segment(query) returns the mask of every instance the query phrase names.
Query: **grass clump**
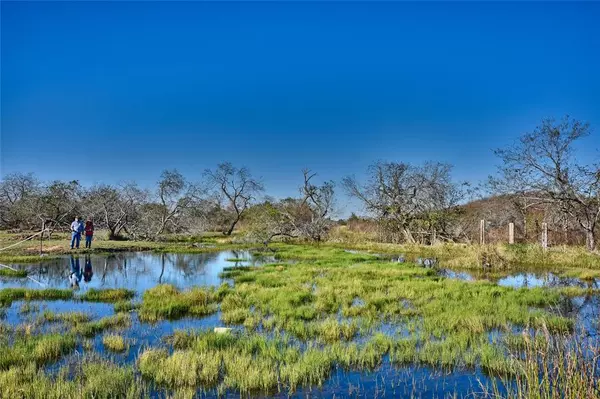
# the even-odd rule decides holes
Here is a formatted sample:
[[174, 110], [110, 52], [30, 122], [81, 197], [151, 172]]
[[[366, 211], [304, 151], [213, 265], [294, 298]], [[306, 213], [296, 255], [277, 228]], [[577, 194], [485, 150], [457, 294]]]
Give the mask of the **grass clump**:
[[115, 313], [124, 312], [130, 312], [139, 309], [140, 305], [139, 303], [134, 302], [126, 300], [122, 300], [117, 302], [114, 304], [114, 309]]
[[25, 278], [28, 276], [28, 272], [25, 270], [15, 270], [3, 268], [0, 268], [0, 276], [4, 277], [15, 278]]
[[112, 303], [132, 299], [135, 293], [135, 292], [130, 290], [124, 289], [97, 289], [91, 288], [83, 294], [79, 296], [80, 300], [91, 302], [99, 302]]
[[87, 313], [81, 312], [67, 312], [57, 313], [47, 310], [41, 315], [42, 320], [48, 322], [63, 322], [68, 323], [74, 325], [87, 322], [91, 320], [91, 315]]
[[141, 354], [138, 360], [139, 370], [144, 377], [152, 380], [159, 385], [175, 389], [184, 388], [196, 387], [201, 385], [206, 386], [216, 385], [219, 375], [219, 371], [221, 363], [221, 357], [209, 352], [202, 353], [186, 350], [176, 350], [173, 354], [169, 355], [165, 350], [155, 349], [148, 349]]
[[14, 300], [65, 300], [73, 298], [73, 291], [64, 289], [42, 289], [38, 290], [34, 289], [14, 288], [5, 288], [0, 290], [0, 305], [5, 306], [10, 306]]
[[217, 303], [218, 295], [213, 288], [201, 288], [197, 287], [186, 291], [180, 291], [170, 285], [159, 285], [146, 291], [143, 296], [143, 300], [139, 309], [139, 316], [141, 320], [151, 322], [164, 319], [175, 319], [187, 316], [204, 316], [216, 312], [218, 308]]
[[102, 340], [104, 347], [111, 351], [116, 352], [124, 352], [128, 348], [128, 344], [124, 338], [120, 335], [114, 334], [110, 334], [103, 336]]
[[25, 314], [34, 313], [38, 311], [39, 311], [39, 305], [33, 304], [32, 304], [28, 301], [26, 301], [20, 306], [19, 311], [20, 314]]
[[46, 334], [48, 335], [30, 336], [16, 335], [11, 345], [4, 343], [0, 344], [0, 369], [7, 369], [13, 366], [31, 363], [39, 365], [58, 360], [63, 355], [69, 352], [75, 348], [76, 341], [72, 334], [60, 335], [62, 334]]
[[235, 263], [243, 262], [248, 261], [248, 259], [242, 258], [228, 258], [224, 261]]
[[52, 377], [40, 370], [32, 363], [16, 366], [6, 371], [0, 371], [0, 397], [9, 398], [77, 399], [86, 398], [108, 399], [113, 398], [136, 399], [146, 396], [148, 390], [140, 380], [136, 378], [133, 369], [129, 367], [120, 367], [109, 362], [85, 359], [82, 363], [80, 370], [73, 378], [69, 378], [69, 371], [66, 367], [60, 370], [56, 376]]
[[112, 316], [101, 318], [100, 320], [82, 323], [75, 325], [72, 330], [76, 334], [86, 337], [90, 337], [109, 329], [128, 327], [131, 323], [131, 315], [124, 313], [119, 313]]

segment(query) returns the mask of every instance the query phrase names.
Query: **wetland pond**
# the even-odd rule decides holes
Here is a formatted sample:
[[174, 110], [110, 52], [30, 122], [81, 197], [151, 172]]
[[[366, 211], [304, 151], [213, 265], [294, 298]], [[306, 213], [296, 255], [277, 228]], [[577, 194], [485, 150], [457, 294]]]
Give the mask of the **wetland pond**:
[[[60, 369], [77, 370], [77, 364], [85, 356], [106, 359], [120, 366], [132, 366], [139, 378], [140, 355], [149, 349], [160, 348], [171, 355], [178, 350], [173, 343], [173, 336], [185, 332], [203, 331], [210, 335], [215, 327], [229, 327], [236, 339], [247, 333], [281, 341], [280, 331], [285, 333], [284, 343], [278, 343], [280, 349], [298, 352], [289, 356], [299, 363], [308, 352], [322, 350], [337, 339], [328, 340], [328, 330], [341, 326], [352, 330], [343, 344], [370, 360], [349, 361], [343, 366], [340, 354], [318, 378], [285, 376], [283, 360], [277, 360], [276, 382], [259, 390], [245, 390], [239, 381], [217, 389], [218, 382], [204, 385], [201, 380], [185, 388], [199, 396], [223, 396], [239, 397], [241, 391], [245, 395], [264, 397], [421, 397], [426, 398], [475, 395], [486, 385], [497, 383], [502, 394], [504, 383], [489, 376], [483, 364], [467, 361], [466, 355], [450, 367], [443, 367], [445, 353], [424, 355], [416, 361], [398, 361], [399, 352], [382, 348], [380, 341], [402, 339], [426, 330], [433, 344], [441, 343], [447, 332], [438, 333], [419, 318], [428, 311], [425, 307], [415, 309], [416, 300], [405, 300], [390, 311], [385, 297], [359, 299], [362, 288], [348, 288], [352, 293], [347, 301], [331, 299], [338, 311], [321, 304], [321, 293], [336, 296], [335, 285], [321, 287], [321, 278], [330, 272], [320, 266], [310, 270], [310, 278], [298, 277], [307, 288], [286, 312], [305, 312], [307, 323], [315, 318], [310, 308], [316, 308], [330, 315], [324, 320], [334, 325], [309, 331], [286, 320], [273, 322], [278, 328], [267, 327], [267, 320], [273, 320], [258, 301], [238, 305], [250, 309], [242, 316], [235, 318], [228, 299], [215, 303], [214, 311], [148, 320], [138, 315], [138, 305], [145, 300], [144, 293], [160, 285], [169, 285], [182, 292], [198, 287], [214, 287], [211, 292], [234, 289], [236, 285], [258, 281], [270, 290], [268, 295], [278, 297], [277, 288], [285, 284], [281, 279], [260, 280], [261, 276], [238, 279], [244, 272], [267, 268], [292, 272], [293, 263], [281, 262], [270, 256], [257, 256], [247, 251], [223, 251], [202, 254], [166, 254], [139, 252], [92, 255], [79, 254], [27, 265], [9, 265], [15, 269], [28, 271], [28, 278], [0, 277], [0, 288], [57, 289], [75, 290], [75, 299], [39, 300], [16, 299], [3, 304], [1, 322], [16, 334], [25, 329], [33, 329], [35, 334], [68, 334], [73, 324], [56, 322], [56, 315], [71, 313], [85, 315], [83, 325], [103, 325], [102, 321], [118, 316], [115, 304], [77, 299], [90, 290], [125, 289], [133, 292], [131, 309], [127, 309], [130, 318], [125, 324], [78, 331], [87, 331], [71, 350], [44, 365], [47, 375], [56, 375]], [[588, 293], [560, 299], [547, 312], [573, 319], [575, 335], [598, 341], [600, 299], [597, 292], [600, 280], [588, 282], [547, 273], [518, 272], [495, 280], [491, 284], [503, 289], [577, 287]], [[440, 284], [440, 279], [469, 284], [477, 283], [478, 278], [466, 271], [440, 270], [436, 276], [424, 269], [373, 259], [371, 263], [381, 262], [392, 268], [410, 268], [411, 274], [385, 277], [398, 278], [399, 284], [414, 280], [414, 284]], [[482, 349], [473, 350], [473, 356], [502, 342], [507, 330], [490, 329], [482, 332]], [[148, 394], [153, 397], [167, 397], [179, 389], [151, 377], [142, 379], [149, 382]], [[108, 351], [103, 339], [106, 332], [116, 332], [128, 343], [125, 351]], [[369, 270], [353, 270], [353, 278], [371, 278]], [[262, 310], [261, 321], [252, 320], [252, 310]], [[525, 328], [514, 326], [511, 331], [518, 335]], [[421, 342], [414, 347], [429, 350], [428, 344]], [[293, 290], [283, 292], [281, 296], [297, 296]], [[222, 361], [228, 370], [234, 366], [227, 366], [226, 353]], [[347, 285], [332, 275], [332, 281]], [[389, 313], [401, 315], [390, 320]], [[270, 296], [261, 300], [269, 304]], [[295, 383], [282, 383], [287, 378]], [[373, 314], [386, 316], [367, 318]]]

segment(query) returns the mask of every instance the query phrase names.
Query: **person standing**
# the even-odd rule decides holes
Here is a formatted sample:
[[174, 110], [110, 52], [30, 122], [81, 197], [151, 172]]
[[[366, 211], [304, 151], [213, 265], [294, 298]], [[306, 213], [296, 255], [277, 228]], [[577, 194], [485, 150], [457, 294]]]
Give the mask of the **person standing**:
[[80, 221], [79, 217], [75, 217], [75, 219], [71, 224], [71, 231], [72, 235], [70, 248], [72, 249], [76, 248], [79, 249], [80, 242], [81, 238], [81, 234], [84, 230], [84, 226], [82, 222]]
[[88, 218], [85, 224], [85, 248], [90, 248], [91, 250], [91, 245], [93, 237], [94, 231], [94, 226], [92, 220]]

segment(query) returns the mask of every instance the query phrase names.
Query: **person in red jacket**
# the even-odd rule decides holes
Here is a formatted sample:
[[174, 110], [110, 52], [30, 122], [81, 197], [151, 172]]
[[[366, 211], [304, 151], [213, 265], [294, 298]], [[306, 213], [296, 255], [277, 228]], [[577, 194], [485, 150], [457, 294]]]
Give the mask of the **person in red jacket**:
[[85, 224], [85, 248], [91, 248], [92, 239], [93, 239], [94, 230], [94, 226], [92, 220], [88, 218]]

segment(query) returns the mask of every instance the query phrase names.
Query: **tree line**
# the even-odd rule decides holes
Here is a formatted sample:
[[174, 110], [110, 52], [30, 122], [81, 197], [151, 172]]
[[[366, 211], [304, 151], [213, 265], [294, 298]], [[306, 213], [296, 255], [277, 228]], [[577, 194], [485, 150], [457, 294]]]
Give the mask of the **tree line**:
[[[440, 241], [468, 241], [472, 239], [475, 219], [484, 218], [499, 226], [512, 221], [526, 241], [534, 228], [531, 224], [532, 215], [537, 215], [557, 231], [581, 233], [589, 250], [595, 250], [600, 216], [600, 162], [598, 158], [587, 164], [579, 162], [576, 156], [577, 143], [592, 132], [589, 125], [566, 116], [562, 120], [547, 119], [531, 132], [523, 134], [515, 144], [495, 151], [500, 163], [496, 174], [483, 184], [476, 185], [457, 181], [452, 177], [452, 165], [430, 161], [419, 165], [394, 161], [377, 161], [369, 167], [364, 181], [348, 175], [338, 184], [342, 192], [361, 203], [381, 241], [431, 244]], [[317, 174], [307, 169], [299, 173], [298, 195], [277, 200], [266, 195], [263, 183], [246, 168], [226, 162], [205, 171], [199, 182], [191, 182], [176, 170], [164, 170], [153, 188], [142, 188], [135, 183], [105, 184], [84, 187], [77, 181], [40, 182], [33, 174], [17, 173], [6, 175], [0, 183], [0, 229], [38, 229], [43, 225], [52, 232], [66, 227], [75, 215], [92, 217], [97, 226], [107, 230], [111, 240], [126, 236], [138, 239], [156, 239], [167, 233], [194, 233], [219, 230], [229, 236], [242, 222], [247, 238], [267, 244], [275, 238], [283, 237], [322, 241], [335, 224], [337, 187], [334, 181], [316, 182]], [[492, 207], [480, 207], [468, 201], [486, 195], [497, 199]]]

